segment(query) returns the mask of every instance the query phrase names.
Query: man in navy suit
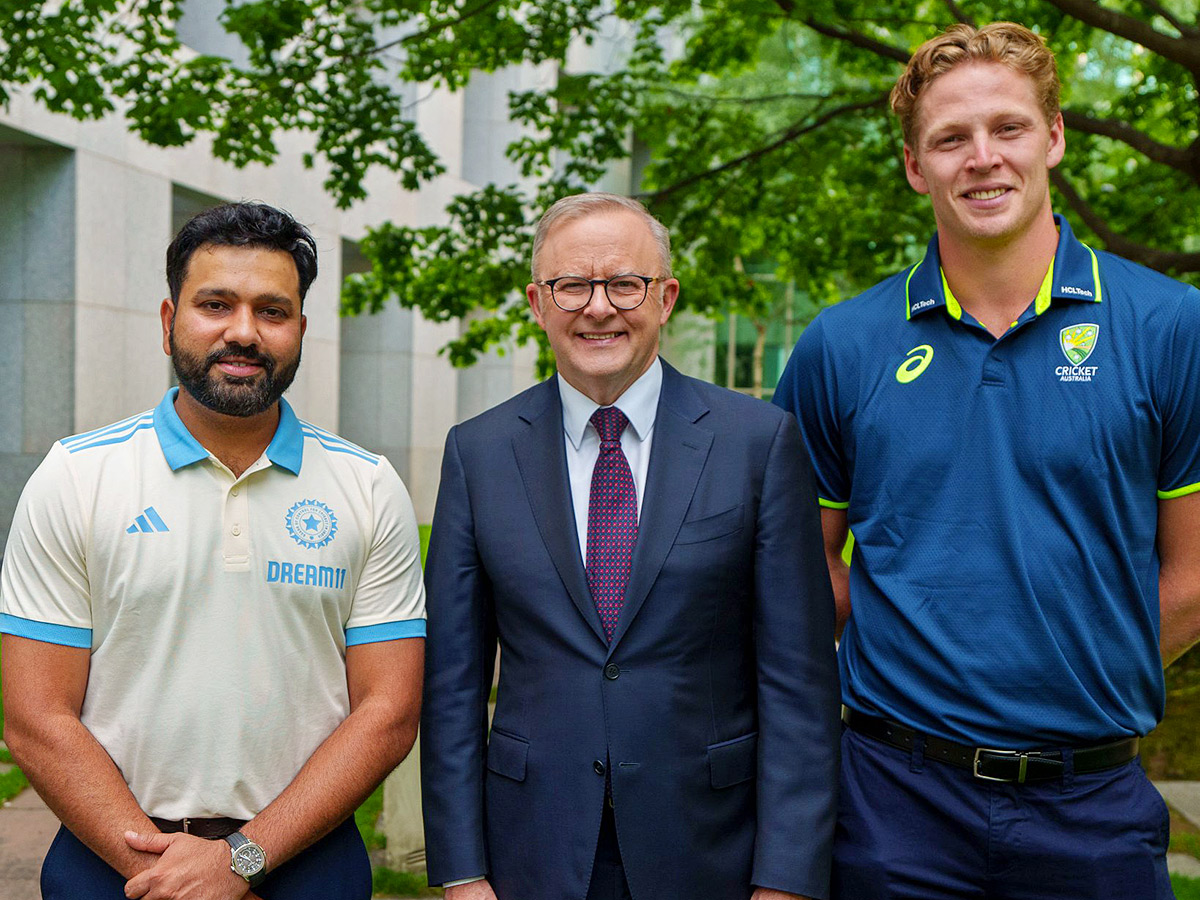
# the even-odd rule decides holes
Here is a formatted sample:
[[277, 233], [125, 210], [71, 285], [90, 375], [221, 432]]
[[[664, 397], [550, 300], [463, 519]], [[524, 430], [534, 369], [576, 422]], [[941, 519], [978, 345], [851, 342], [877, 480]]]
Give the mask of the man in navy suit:
[[[659, 334], [678, 297], [666, 231], [638, 202], [605, 193], [561, 199], [542, 217], [534, 242], [529, 302], [555, 353], [558, 375], [454, 429], [448, 435], [427, 568], [428, 640], [422, 759], [429, 883], [447, 885], [446, 900], [768, 900], [827, 897], [837, 771], [837, 678], [834, 662], [834, 616], [812, 476], [794, 418], [767, 404], [681, 375], [658, 358]], [[502, 662], [490, 734], [488, 706], [497, 642]]]

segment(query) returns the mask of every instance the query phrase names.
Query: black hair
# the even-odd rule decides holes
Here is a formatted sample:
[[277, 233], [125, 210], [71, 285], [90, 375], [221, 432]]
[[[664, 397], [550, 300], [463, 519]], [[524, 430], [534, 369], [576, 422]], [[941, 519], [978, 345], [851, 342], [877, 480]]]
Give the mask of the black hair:
[[201, 212], [188, 221], [178, 232], [167, 249], [166, 260], [166, 275], [172, 302], [178, 301], [192, 255], [201, 247], [207, 245], [264, 248], [285, 251], [293, 257], [299, 278], [299, 294], [302, 302], [317, 273], [316, 243], [308, 229], [285, 211], [256, 200], [224, 204]]

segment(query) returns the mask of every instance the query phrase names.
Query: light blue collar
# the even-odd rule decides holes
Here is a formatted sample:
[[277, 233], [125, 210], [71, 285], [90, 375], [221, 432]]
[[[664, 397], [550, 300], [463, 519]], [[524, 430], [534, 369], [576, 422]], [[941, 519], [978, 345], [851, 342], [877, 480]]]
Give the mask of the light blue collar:
[[[175, 407], [179, 387], [171, 387], [153, 412], [153, 425], [165, 459], [173, 471], [209, 458], [210, 454], [187, 429], [179, 417]], [[266, 450], [266, 454], [271, 463], [298, 475], [301, 468], [303, 452], [303, 437], [298, 420], [287, 401], [280, 399], [280, 420], [272, 440]]]

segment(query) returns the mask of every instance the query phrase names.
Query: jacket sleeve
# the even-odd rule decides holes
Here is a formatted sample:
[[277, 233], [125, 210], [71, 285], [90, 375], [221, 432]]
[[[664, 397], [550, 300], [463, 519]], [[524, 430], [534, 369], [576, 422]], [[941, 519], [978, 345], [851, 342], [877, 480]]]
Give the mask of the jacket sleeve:
[[425, 688], [421, 727], [421, 774], [428, 881], [434, 885], [489, 873], [485, 833], [484, 780], [488, 701], [494, 668], [496, 640], [490, 583], [476, 547], [470, 492], [457, 441], [457, 429], [452, 429], [447, 438], [426, 566], [427, 622]]
[[757, 522], [755, 573], [756, 608], [755, 634], [758, 693], [759, 748], [757, 818], [752, 884], [819, 898], [828, 898], [839, 761], [839, 695], [834, 636], [835, 610], [826, 566], [812, 469], [792, 416], [782, 416], [768, 455]]

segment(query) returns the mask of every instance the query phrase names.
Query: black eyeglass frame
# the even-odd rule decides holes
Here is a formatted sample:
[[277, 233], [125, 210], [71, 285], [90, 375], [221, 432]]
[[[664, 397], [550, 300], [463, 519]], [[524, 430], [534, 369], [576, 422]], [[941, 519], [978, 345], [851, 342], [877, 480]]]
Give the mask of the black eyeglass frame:
[[[576, 275], [566, 275], [534, 283], [540, 286], [546, 286], [550, 288], [552, 300], [558, 308], [566, 312], [576, 312], [586, 307], [590, 302], [597, 285], [603, 286], [606, 297], [613, 307], [622, 311], [631, 311], [643, 304], [648, 296], [650, 284], [667, 280], [662, 277], [654, 277], [631, 273], [621, 273], [606, 279], [589, 279]], [[623, 305], [612, 297], [608, 290], [609, 282], [624, 278], [637, 278], [645, 284], [641, 298], [634, 304], [630, 306]], [[573, 307], [565, 306], [558, 301], [555, 286], [565, 280], [580, 281], [589, 283], [590, 290], [581, 304]]]

